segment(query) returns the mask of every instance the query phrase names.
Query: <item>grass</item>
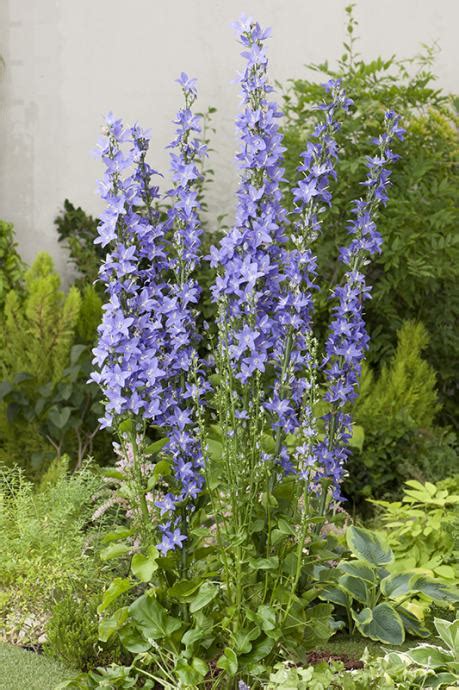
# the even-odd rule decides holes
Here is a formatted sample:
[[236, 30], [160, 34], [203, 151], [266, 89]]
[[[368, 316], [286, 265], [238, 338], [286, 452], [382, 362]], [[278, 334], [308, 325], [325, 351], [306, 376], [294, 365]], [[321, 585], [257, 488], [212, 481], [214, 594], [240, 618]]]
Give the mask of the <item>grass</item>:
[[54, 690], [55, 686], [67, 678], [72, 674], [72, 670], [65, 667], [62, 663], [44, 656], [33, 653], [8, 644], [0, 643], [0, 690]]
[[[386, 649], [394, 649], [394, 645], [383, 645], [382, 643], [373, 641], [368, 638], [363, 638], [357, 635], [351, 636], [340, 634], [330, 639], [330, 642], [324, 644], [321, 651], [325, 651], [335, 655], [346, 655], [353, 659], [360, 659], [366, 647], [372, 656], [383, 656]], [[399, 651], [403, 651], [411, 648], [420, 642], [420, 639], [408, 638], [402, 645], [395, 647]]]

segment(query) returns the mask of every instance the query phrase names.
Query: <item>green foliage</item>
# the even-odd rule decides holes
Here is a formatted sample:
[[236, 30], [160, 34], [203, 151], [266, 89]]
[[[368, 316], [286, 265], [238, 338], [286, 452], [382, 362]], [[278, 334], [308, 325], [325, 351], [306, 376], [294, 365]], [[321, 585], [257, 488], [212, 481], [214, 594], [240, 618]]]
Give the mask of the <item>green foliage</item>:
[[52, 458], [65, 452], [76, 458], [76, 465], [80, 466], [84, 456], [94, 453], [98, 456], [106, 450], [108, 440], [103, 433], [93, 445], [101, 409], [99, 402], [100, 394], [96, 384], [87, 385], [87, 380], [92, 369], [90, 349], [101, 313], [101, 301], [93, 287], [85, 287], [81, 296], [77, 288], [73, 286], [66, 295], [60, 290], [60, 280], [49, 255], [39, 254], [31, 268], [26, 272], [23, 289], [10, 291], [5, 299], [4, 312], [0, 313], [1, 331], [0, 373], [3, 380], [0, 385], [0, 459], [3, 464], [17, 464], [25, 468], [32, 474], [40, 474]]
[[68, 248], [71, 262], [76, 268], [80, 275], [77, 283], [81, 288], [96, 281], [101, 260], [105, 258], [105, 250], [99, 245], [94, 244], [97, 234], [97, 228], [99, 221], [83, 211], [82, 207], [76, 207], [66, 198], [63, 209], [54, 221], [57, 230], [59, 242], [63, 242]]
[[429, 483], [423, 484], [411, 479], [406, 484], [402, 500], [397, 502], [371, 501], [384, 510], [377, 518], [384, 525], [390, 545], [394, 551], [397, 570], [419, 568], [448, 580], [459, 582], [458, 556], [459, 552], [458, 538], [459, 532], [459, 493], [451, 493], [437, 485]]
[[14, 237], [14, 228], [12, 224], [0, 219], [0, 309], [3, 309], [6, 296], [12, 289], [21, 290], [23, 283], [25, 267], [17, 250], [17, 246]]
[[[367, 63], [356, 51], [356, 25], [352, 8], [348, 8], [348, 31], [343, 55], [335, 68], [326, 63], [308, 66], [319, 76], [317, 80], [293, 80], [284, 97], [287, 177], [294, 180], [299, 155], [317, 121], [317, 113], [312, 106], [320, 99], [321, 83], [330, 77], [342, 79], [348, 94], [358, 105], [344, 121], [337, 137], [340, 153], [337, 169], [338, 178], [333, 190], [333, 205], [324, 222], [324, 229], [319, 244], [319, 264], [323, 273], [334, 280], [337, 272], [336, 256], [346, 232], [350, 202], [361, 195], [360, 181], [364, 178], [365, 158], [370, 152], [371, 140], [379, 130], [384, 111], [389, 106], [402, 115], [403, 125], [407, 131], [402, 154], [392, 177], [393, 184], [388, 205], [377, 224], [384, 239], [383, 252], [368, 269], [373, 298], [366, 306], [366, 319], [371, 337], [370, 358], [372, 365], [378, 366], [393, 354], [396, 344], [395, 335], [405, 319], [417, 319], [433, 336], [427, 351], [428, 360], [437, 373], [444, 420], [453, 422], [457, 412], [455, 401], [455, 367], [459, 354], [455, 326], [459, 317], [459, 259], [457, 190], [459, 183], [457, 119], [445, 95], [435, 88], [432, 71], [433, 57], [432, 50], [407, 61], [378, 58]], [[323, 328], [327, 322], [328, 302], [324, 294], [321, 313]]]
[[362, 635], [386, 644], [399, 645], [403, 643], [406, 633], [428, 638], [429, 632], [405, 603], [409, 600], [421, 596], [430, 601], [441, 602], [458, 602], [459, 592], [440, 580], [416, 571], [405, 568], [400, 572], [392, 571], [391, 566], [394, 561], [394, 555], [387, 539], [376, 532], [359, 527], [352, 526], [347, 529], [347, 543], [353, 557], [352, 559], [343, 559], [333, 568], [322, 566], [316, 567], [316, 575], [320, 583], [319, 598], [335, 605], [338, 616], [340, 611], [346, 614], [341, 618], [342, 625], [346, 625], [350, 632], [356, 630]]
[[66, 296], [60, 289], [60, 279], [54, 268], [51, 256], [41, 252], [25, 276], [25, 291], [23, 296], [16, 289], [9, 292], [5, 301], [1, 338], [0, 370], [5, 378], [10, 378], [19, 373], [33, 373], [41, 384], [59, 379], [68, 361], [79, 315], [81, 300], [78, 290], [72, 287]]
[[440, 645], [424, 643], [402, 654], [393, 653], [394, 658], [398, 658], [401, 662], [407, 660], [414, 666], [421, 667], [425, 672], [429, 672], [429, 678], [424, 687], [445, 688], [459, 687], [459, 619], [448, 621], [436, 618], [434, 622], [437, 634], [441, 641]]
[[388, 690], [392, 689], [405, 690], [413, 690], [427, 687], [426, 682], [432, 674], [428, 671], [414, 668], [406, 657], [402, 655], [387, 654], [383, 657], [371, 658], [367, 652], [362, 657], [363, 669], [345, 672], [343, 663], [334, 661], [330, 663], [322, 662], [318, 664], [304, 668], [292, 665], [287, 662], [277, 664], [270, 677], [266, 690]]
[[88, 670], [98, 665], [108, 664], [119, 659], [119, 649], [112, 644], [108, 645], [99, 642], [97, 609], [98, 603], [98, 596], [83, 590], [77, 594], [73, 593], [66, 593], [54, 606], [49, 620], [46, 627], [46, 638], [45, 651], [51, 656], [61, 659], [69, 666], [77, 669]]
[[[63, 468], [53, 470], [37, 489], [20, 470], [2, 470], [0, 474], [0, 548], [3, 555], [0, 564], [1, 602], [1, 620], [2, 638], [35, 645], [44, 639], [44, 630], [54, 603], [66, 594], [87, 591], [88, 596], [98, 591], [105, 581], [103, 572], [94, 554], [98, 538], [98, 528], [93, 526], [91, 518], [94, 509], [93, 496], [101, 489], [101, 481], [88, 467], [70, 476], [66, 475]], [[51, 481], [54, 473], [55, 482]]]
[[436, 378], [433, 369], [422, 356], [422, 351], [427, 347], [428, 339], [425, 327], [421, 323], [409, 322], [404, 323], [398, 334], [398, 342], [393, 358], [382, 365], [380, 374], [377, 378], [369, 367], [364, 367], [361, 382], [360, 395], [354, 406], [353, 417], [365, 430], [365, 438], [361, 453], [354, 449], [348, 465], [349, 477], [344, 486], [345, 493], [359, 510], [364, 510], [363, 500], [367, 497], [382, 498], [388, 496], [397, 496], [405, 480], [414, 477], [423, 480], [441, 479], [453, 473], [457, 467], [456, 435], [452, 432], [435, 426], [435, 416], [439, 409], [438, 397], [435, 385]]

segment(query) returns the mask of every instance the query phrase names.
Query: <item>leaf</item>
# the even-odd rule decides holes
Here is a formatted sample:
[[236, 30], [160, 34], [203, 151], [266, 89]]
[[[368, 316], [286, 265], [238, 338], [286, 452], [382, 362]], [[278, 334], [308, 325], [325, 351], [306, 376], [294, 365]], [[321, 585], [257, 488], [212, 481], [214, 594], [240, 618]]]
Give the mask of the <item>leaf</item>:
[[241, 654], [245, 654], [250, 652], [252, 648], [252, 642], [260, 636], [260, 628], [256, 626], [250, 629], [241, 629], [234, 633], [234, 640], [236, 652], [241, 655]]
[[184, 687], [191, 687], [195, 688], [202, 681], [209, 671], [209, 668], [205, 661], [197, 657], [193, 657], [191, 664], [184, 658], [179, 658], [176, 663], [175, 670], [180, 680]]
[[394, 599], [412, 592], [414, 593], [412, 583], [416, 574], [411, 571], [404, 572], [390, 575], [386, 577], [381, 581], [380, 585], [382, 593], [387, 597]]
[[207, 451], [209, 456], [211, 460], [217, 461], [221, 459], [223, 455], [223, 446], [221, 442], [217, 440], [213, 439], [207, 439]]
[[169, 597], [174, 598], [181, 600], [182, 599], [186, 600], [199, 588], [202, 583], [202, 578], [196, 578], [192, 580], [182, 580], [176, 583], [171, 587], [167, 591]]
[[99, 639], [103, 642], [107, 642], [113, 634], [119, 630], [123, 626], [127, 619], [129, 614], [127, 607], [123, 607], [114, 612], [114, 613], [111, 617], [102, 619], [99, 623]]
[[268, 570], [277, 569], [279, 566], [279, 559], [276, 555], [268, 558], [260, 558], [258, 559], [250, 558], [248, 562], [250, 567], [254, 570]]
[[146, 640], [135, 626], [127, 625], [122, 628], [119, 633], [120, 641], [125, 649], [135, 654], [139, 654], [148, 651], [151, 647], [151, 643]]
[[120, 527], [115, 527], [112, 531], [104, 535], [102, 539], [102, 543], [108, 543], [119, 540], [127, 538], [133, 534], [133, 529], [127, 528], [128, 527], [118, 526]]
[[155, 546], [150, 546], [147, 551], [147, 556], [140, 553], [135, 554], [132, 559], [131, 566], [132, 573], [142, 582], [149, 582], [151, 579], [154, 573], [158, 568], [157, 560], [159, 553]]
[[237, 672], [238, 668], [238, 659], [234, 651], [227, 647], [224, 650], [223, 655], [219, 657], [216, 664], [217, 668], [219, 668], [227, 672], [230, 676], [234, 676]]
[[403, 607], [398, 606], [397, 610], [402, 620], [406, 633], [422, 638], [426, 638], [431, 636], [430, 632], [420, 621], [415, 614]]
[[421, 593], [435, 601], [445, 601], [454, 603], [459, 601], [459, 593], [457, 588], [453, 588], [444, 583], [422, 575], [418, 577], [414, 579], [412, 583], [413, 590]]
[[145, 638], [155, 640], [169, 637], [174, 632], [180, 628], [182, 624], [180, 620], [168, 615], [166, 610], [161, 606], [157, 600], [145, 594], [140, 597], [129, 607], [129, 611]]
[[454, 660], [454, 654], [451, 652], [440, 647], [424, 643], [422, 643], [414, 648], [407, 651], [406, 653], [409, 658], [415, 663], [428, 666], [434, 668], [438, 668], [446, 665]]
[[319, 598], [326, 601], [342, 606], [346, 608], [350, 605], [349, 595], [337, 587], [330, 586], [326, 586], [320, 590]]
[[374, 569], [367, 564], [366, 562], [358, 560], [342, 561], [339, 565], [339, 570], [347, 574], [361, 579], [372, 585], [376, 583], [377, 577]]
[[101, 560], [105, 561], [113, 559], [126, 554], [130, 551], [131, 547], [126, 544], [118, 543], [111, 543], [108, 547], [104, 548], [100, 553]]
[[371, 609], [363, 609], [358, 615], [352, 610], [352, 615], [360, 632], [365, 636], [371, 639], [388, 644], [398, 645], [402, 644], [405, 638], [405, 633], [402, 619], [395, 609], [389, 603], [382, 603]]
[[434, 624], [438, 634], [443, 641], [447, 644], [449, 648], [459, 656], [459, 618], [452, 622], [445, 620], [434, 618]]
[[70, 419], [72, 408], [68, 407], [56, 408], [58, 407], [51, 407], [48, 413], [48, 418], [51, 423], [60, 430], [62, 430]]
[[159, 453], [165, 445], [169, 442], [169, 438], [162, 438], [148, 445], [145, 449], [145, 454], [149, 456], [150, 455], [155, 455]]
[[215, 584], [208, 582], [204, 582], [200, 588], [196, 596], [193, 600], [190, 605], [190, 612], [193, 613], [197, 612], [208, 604], [218, 595], [219, 589]]
[[134, 420], [130, 419], [127, 419], [123, 421], [118, 425], [118, 432], [121, 434], [130, 434], [135, 432], [135, 424]]
[[124, 593], [133, 587], [133, 585], [129, 579], [117, 577], [111, 582], [109, 586], [104, 593], [101, 604], [98, 606], [97, 611], [100, 614], [107, 608], [117, 599]]
[[346, 591], [352, 598], [365, 605], [367, 605], [371, 603], [370, 593], [366, 582], [360, 578], [345, 574], [338, 579], [340, 587]]
[[346, 533], [346, 539], [350, 550], [356, 557], [377, 566], [385, 565], [391, 563], [394, 559], [393, 553], [387, 542], [377, 533], [364, 528], [354, 526], [350, 526]]
[[356, 448], [360, 451], [362, 451], [365, 437], [364, 429], [361, 425], [353, 424], [351, 428], [351, 437], [349, 440], [349, 445], [354, 448]]

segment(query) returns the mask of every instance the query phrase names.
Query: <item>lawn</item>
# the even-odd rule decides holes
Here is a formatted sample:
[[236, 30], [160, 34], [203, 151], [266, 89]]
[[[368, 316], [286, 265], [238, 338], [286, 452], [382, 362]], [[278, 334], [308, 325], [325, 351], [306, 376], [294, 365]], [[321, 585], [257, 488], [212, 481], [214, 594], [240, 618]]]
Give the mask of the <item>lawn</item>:
[[45, 656], [26, 651], [8, 644], [0, 644], [0, 690], [52, 690], [59, 683], [68, 677], [73, 672], [62, 664]]

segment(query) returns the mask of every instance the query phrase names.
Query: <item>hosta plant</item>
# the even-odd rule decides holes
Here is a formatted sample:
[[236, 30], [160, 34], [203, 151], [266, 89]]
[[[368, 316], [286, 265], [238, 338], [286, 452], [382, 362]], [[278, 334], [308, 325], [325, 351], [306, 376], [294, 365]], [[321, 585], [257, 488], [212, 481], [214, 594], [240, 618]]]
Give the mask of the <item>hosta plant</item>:
[[387, 541], [376, 532], [359, 527], [352, 526], [347, 529], [347, 542], [353, 558], [341, 560], [333, 569], [317, 565], [316, 572], [319, 582], [325, 584], [319, 595], [322, 600], [335, 604], [337, 611], [342, 610], [346, 615], [343, 622], [351, 633], [356, 629], [362, 635], [387, 644], [399, 645], [403, 643], [406, 633], [422, 637], [428, 637], [430, 633], [405, 603], [420, 595], [434, 602], [458, 602], [459, 593], [447, 584], [417, 571], [405, 569], [401, 572], [390, 573], [390, 568], [394, 561], [394, 555]]

